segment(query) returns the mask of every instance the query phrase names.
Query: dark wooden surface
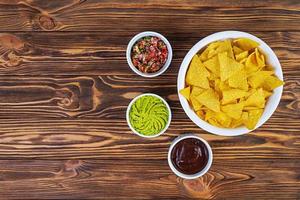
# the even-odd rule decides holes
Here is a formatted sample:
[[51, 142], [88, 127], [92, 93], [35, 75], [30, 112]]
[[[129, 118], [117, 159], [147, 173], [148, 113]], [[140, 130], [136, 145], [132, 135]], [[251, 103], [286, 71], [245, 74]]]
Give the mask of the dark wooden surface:
[[[162, 0], [147, 1], [95, 0], [59, 0], [55, 1], [33, 0], [0, 0], [0, 199], [174, 199], [192, 198], [207, 199], [300, 199], [300, 4], [299, 0], [282, 1], [278, 0], [253, 1], [195, 0], [186, 1]], [[209, 34], [225, 30], [240, 30], [254, 34], [268, 43], [278, 56], [283, 68], [285, 82], [284, 91], [279, 107], [271, 118], [262, 127], [247, 135], [236, 137], [221, 137], [206, 133], [191, 122], [181, 108], [176, 92], [176, 78], [181, 61], [189, 49], [198, 41]], [[170, 68], [160, 77], [148, 79], [137, 76], [126, 65], [125, 50], [128, 42], [135, 34], [146, 30], [158, 31], [168, 38], [174, 48], [174, 57]], [[154, 139], [142, 139], [132, 134], [125, 121], [125, 110], [132, 97], [145, 92], [154, 92], [167, 99], [173, 112], [173, 120], [166, 134]], [[208, 140], [213, 148], [214, 160], [211, 170], [203, 177], [190, 181], [178, 178], [169, 169], [166, 158], [169, 145], [173, 139], [184, 132], [192, 132]]]

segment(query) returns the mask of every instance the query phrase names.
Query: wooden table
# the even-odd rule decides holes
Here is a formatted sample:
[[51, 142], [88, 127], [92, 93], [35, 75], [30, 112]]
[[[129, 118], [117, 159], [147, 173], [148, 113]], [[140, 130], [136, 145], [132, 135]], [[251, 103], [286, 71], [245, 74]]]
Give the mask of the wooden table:
[[[162, 1], [80, 0], [45, 1], [39, 0], [0, 0], [0, 199], [88, 199], [92, 198], [113, 199], [180, 199], [184, 198], [219, 199], [300, 199], [300, 33], [300, 0], [280, 1], [274, 0], [230, 1], [216, 0]], [[176, 89], [176, 82], [179, 66], [186, 53], [197, 41], [210, 34], [225, 30], [241, 30], [255, 35], [267, 42], [278, 56], [283, 68], [285, 82], [284, 91], [279, 107], [271, 118], [260, 128], [247, 135], [236, 137], [223, 137], [210, 134], [197, 127], [185, 114], [178, 100]], [[125, 49], [130, 39], [136, 34], [150, 29], [159, 32], [166, 36], [173, 46], [174, 56], [171, 66], [166, 73], [156, 78], [147, 79], [134, 74], [126, 64]], [[214, 160], [211, 170], [204, 176], [198, 179], [189, 181], [178, 178], [169, 169], [166, 158], [169, 145], [173, 139], [184, 132], [192, 132], [206, 139], [213, 146]], [[173, 120], [166, 134], [154, 139], [144, 139], [132, 134], [125, 121], [125, 111], [130, 100], [137, 95], [146, 92], [153, 92], [167, 99], [173, 112]]]

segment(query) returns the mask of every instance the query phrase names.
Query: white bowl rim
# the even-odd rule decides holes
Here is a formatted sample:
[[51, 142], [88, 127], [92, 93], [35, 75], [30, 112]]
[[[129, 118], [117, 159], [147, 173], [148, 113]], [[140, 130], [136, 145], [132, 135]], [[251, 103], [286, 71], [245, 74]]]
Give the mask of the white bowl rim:
[[[150, 78], [158, 76], [165, 72], [171, 64], [173, 52], [172, 54], [172, 48], [170, 42], [161, 34], [156, 32], [150, 31], [147, 31], [139, 33], [133, 37], [130, 41], [127, 46], [126, 55], [127, 62], [131, 69], [137, 74], [143, 77], [148, 77]], [[138, 70], [133, 64], [131, 58], [131, 51], [134, 44], [140, 39], [147, 36], [154, 36], [158, 37], [163, 40], [163, 41], [166, 45], [168, 50], [168, 57], [165, 64], [164, 65], [159, 71], [152, 73], [144, 73]]]
[[180, 102], [185, 112], [192, 121], [201, 128], [209, 132], [217, 135], [228, 136], [236, 136], [248, 133], [256, 129], [266, 122], [269, 119], [276, 109], [280, 101], [283, 90], [283, 86], [276, 88], [273, 93], [269, 98], [262, 115], [259, 121], [254, 129], [250, 130], [243, 126], [235, 128], [222, 128], [216, 127], [210, 124], [199, 118], [196, 114], [190, 107], [186, 99], [178, 92], [185, 87], [185, 76], [190, 62], [193, 56], [199, 51], [210, 43], [219, 40], [238, 38], [242, 37], [251, 39], [258, 42], [260, 44], [259, 48], [266, 54], [266, 61], [273, 67], [275, 75], [280, 79], [283, 80], [282, 68], [278, 59], [276, 55], [273, 51], [264, 41], [249, 33], [238, 31], [222, 31], [210, 35], [202, 39], [191, 48], [184, 58], [181, 64], [178, 75], [177, 82], [177, 90]]
[[[169, 166], [174, 173], [178, 176], [185, 179], [193, 179], [198, 178], [202, 176], [206, 173], [208, 172], [211, 167], [213, 160], [213, 154], [212, 149], [208, 142], [204, 139], [196, 135], [189, 133], [181, 135], [174, 139], [169, 148], [168, 153], [168, 162]], [[180, 141], [188, 138], [194, 138], [199, 140], [203, 142], [207, 148], [209, 154], [209, 158], [207, 164], [204, 169], [199, 172], [195, 174], [191, 175], [184, 174], [177, 170], [173, 164], [171, 158], [171, 153], [175, 145]]]
[[[153, 138], [157, 137], [161, 135], [167, 130], [170, 125], [172, 116], [172, 113], [169, 105], [165, 99], [158, 95], [153, 93], [144, 93], [142, 94], [137, 96], [133, 99], [132, 99], [127, 108], [126, 113], [126, 120], [128, 125], [132, 132], [139, 136], [146, 138]], [[169, 114], [168, 122], [167, 123], [164, 129], [160, 132], [154, 135], [149, 136], [145, 135], [142, 134], [136, 131], [132, 126], [129, 119], [131, 118], [129, 116], [130, 110], [135, 101], [144, 96], [153, 96], [158, 98], [163, 101], [163, 102], [166, 106], [168, 110]]]

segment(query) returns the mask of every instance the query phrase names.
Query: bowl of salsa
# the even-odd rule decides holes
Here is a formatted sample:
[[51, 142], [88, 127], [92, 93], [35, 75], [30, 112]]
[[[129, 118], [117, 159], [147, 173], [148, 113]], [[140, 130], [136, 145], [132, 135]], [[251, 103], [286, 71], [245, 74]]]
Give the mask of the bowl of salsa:
[[162, 35], [155, 32], [147, 31], [138, 34], [131, 39], [127, 47], [126, 55], [128, 64], [135, 73], [144, 77], [154, 77], [158, 76], [167, 70], [171, 62], [172, 58], [172, 49], [170, 44], [168, 40]]

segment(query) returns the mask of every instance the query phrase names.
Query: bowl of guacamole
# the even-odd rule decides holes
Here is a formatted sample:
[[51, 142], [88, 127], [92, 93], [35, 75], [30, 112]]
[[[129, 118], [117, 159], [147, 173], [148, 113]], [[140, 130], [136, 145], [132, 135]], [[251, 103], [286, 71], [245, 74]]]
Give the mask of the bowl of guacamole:
[[170, 124], [171, 120], [171, 111], [169, 106], [167, 102], [161, 97], [155, 94], [150, 93], [146, 93], [138, 96], [133, 99], [128, 106], [126, 114], [126, 118], [128, 125], [133, 132], [138, 135], [142, 137], [150, 138], [159, 136], [166, 131]]

